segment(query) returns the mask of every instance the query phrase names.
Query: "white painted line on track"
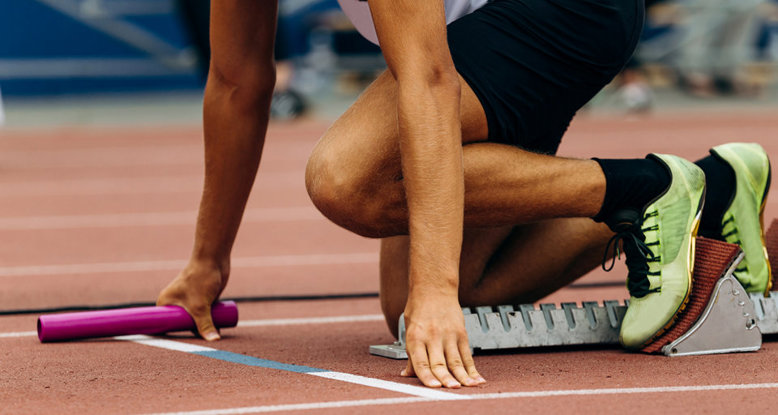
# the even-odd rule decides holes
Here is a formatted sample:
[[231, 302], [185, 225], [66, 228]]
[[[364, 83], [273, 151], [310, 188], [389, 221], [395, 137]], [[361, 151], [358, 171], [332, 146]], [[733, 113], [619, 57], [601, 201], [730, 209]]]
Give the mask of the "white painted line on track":
[[100, 195], [133, 194], [194, 192], [202, 191], [203, 176], [181, 176], [183, 177], [151, 178], [121, 178], [117, 177], [111, 178], [71, 180], [46, 181], [36, 182], [4, 183], [0, 184], [0, 194], [4, 198], [12, 197], [55, 196], [77, 196]]
[[[486, 394], [465, 394], [471, 400], [538, 398], [568, 396], [582, 396], [630, 394], [664, 393], [695, 392], [741, 390], [778, 389], [778, 383], [761, 383], [757, 384], [734, 384], [690, 386], [678, 386], [635, 388], [620, 388], [555, 390], [526, 392], [513, 392]], [[325, 409], [407, 404], [414, 403], [440, 401], [436, 399], [422, 398], [386, 398], [378, 399], [352, 400], [279, 405], [272, 405], [189, 411], [155, 413], [146, 415], [230, 415]]]
[[141, 148], [134, 146], [92, 148], [22, 151], [24, 150], [3, 152], [4, 165], [14, 168], [27, 170], [34, 169], [70, 168], [83, 168], [106, 167], [111, 168], [137, 166], [158, 165], [178, 166], [183, 165], [202, 166], [202, 145], [198, 144], [169, 145]]
[[[166, 271], [179, 270], [187, 264], [188, 260], [161, 260], [159, 261], [144, 261], [53, 265], [0, 267], [0, 277], [35, 276], [73, 274], [92, 274], [128, 272]], [[371, 253], [319, 254], [299, 255], [283, 255], [234, 258], [232, 262], [233, 268], [251, 268], [293, 266], [350, 264], [374, 264], [378, 262], [378, 255], [376, 251]]]
[[260, 406], [236, 408], [192, 411], [156, 413], [147, 415], [233, 415], [263, 413], [288, 411], [325, 409], [370, 406], [404, 404], [422, 402], [430, 402], [435, 400], [426, 398], [414, 397], [409, 397], [405, 398], [394, 398], [372, 399], [345, 401], [322, 402], [312, 403]]
[[[106, 228], [123, 227], [167, 226], [178, 225], [194, 226], [197, 215], [197, 211], [179, 211], [177, 212], [157, 212], [135, 213], [80, 215], [40, 216], [0, 218], [0, 230], [26, 230]], [[243, 222], [270, 222], [324, 220], [323, 216], [314, 208], [309, 206], [300, 207], [247, 209], [244, 214]]]
[[362, 376], [339, 372], [311, 372], [310, 375], [328, 379], [335, 380], [381, 389], [397, 392], [420, 397], [438, 400], [465, 400], [470, 399], [467, 395], [454, 393], [439, 389], [428, 388], [423, 386], [418, 386]]
[[314, 324], [347, 323], [361, 322], [384, 321], [384, 316], [380, 314], [371, 314], [369, 315], [359, 315], [341, 316], [321, 317], [299, 318], [271, 319], [238, 322], [238, 327], [252, 327], [275, 326]]
[[[366, 315], [357, 315], [318, 317], [286, 318], [282, 319], [264, 319], [240, 321], [236, 327], [256, 327], [279, 326], [315, 324], [331, 324], [361, 322], [375, 322], [384, 320], [384, 316], [380, 314], [368, 314]], [[0, 333], [0, 338], [12, 338], [37, 336], [37, 331], [24, 331], [22, 332], [10, 332]]]
[[142, 335], [128, 335], [126, 336], [116, 336], [115, 339], [125, 341], [129, 341], [154, 347], [188, 353], [207, 352], [217, 351], [217, 349], [183, 342], [169, 340]]
[[0, 338], [15, 338], [24, 337], [37, 336], [37, 331], [26, 331], [22, 332], [12, 332], [0, 333]]
[[599, 395], [628, 394], [665, 393], [692, 392], [735, 390], [762, 389], [778, 389], [778, 383], [758, 383], [756, 384], [726, 384], [712, 385], [678, 386], [645, 387], [631, 388], [613, 388], [591, 389], [556, 390], [540, 391], [516, 392], [481, 394], [473, 395], [474, 399], [502, 399], [525, 398], [536, 398], [560, 396], [577, 396], [584, 395], [588, 396]]
[[[73, 196], [134, 194], [202, 192], [203, 175], [188, 175], [184, 176], [140, 178], [132, 177], [108, 177], [81, 179], [70, 179], [0, 183], [0, 197], [4, 198], [13, 197], [27, 197], [40, 196], [44, 197], [59, 196]], [[262, 174], [255, 183], [254, 189], [282, 187], [288, 187], [298, 185], [302, 189], [302, 176], [300, 172], [267, 172]]]
[[134, 342], [148, 346], [182, 352], [247, 366], [264, 368], [314, 376], [327, 379], [350, 383], [368, 387], [406, 394], [428, 399], [439, 400], [463, 400], [470, 399], [466, 396], [445, 391], [362, 376], [339, 372], [330, 371], [313, 367], [284, 363], [202, 346], [177, 341], [161, 339], [140, 335], [138, 336], [125, 336], [115, 337], [115, 339]]

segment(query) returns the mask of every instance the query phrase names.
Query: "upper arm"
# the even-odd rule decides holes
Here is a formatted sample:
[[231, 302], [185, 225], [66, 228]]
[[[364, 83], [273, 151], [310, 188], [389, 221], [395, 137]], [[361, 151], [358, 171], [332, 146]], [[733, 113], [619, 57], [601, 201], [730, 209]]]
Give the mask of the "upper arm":
[[211, 2], [210, 32], [211, 52], [211, 62], [210, 69], [211, 75], [228, 84], [249, 86], [258, 89], [272, 89], [275, 82], [273, 57], [277, 12], [277, 0], [219, 0]]
[[395, 78], [401, 82], [405, 79], [436, 81], [442, 75], [454, 75], [455, 71], [447, 43], [445, 10], [443, 0], [369, 0], [370, 7], [379, 41], [388, 66]]

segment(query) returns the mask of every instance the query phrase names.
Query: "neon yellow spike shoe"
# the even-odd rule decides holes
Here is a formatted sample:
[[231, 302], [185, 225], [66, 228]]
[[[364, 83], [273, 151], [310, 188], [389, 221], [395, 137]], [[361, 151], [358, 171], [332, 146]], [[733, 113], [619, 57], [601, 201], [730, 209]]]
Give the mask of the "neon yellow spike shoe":
[[611, 227], [617, 233], [611, 240], [618, 256], [619, 240], [623, 245], [623, 249], [627, 257], [626, 264], [629, 270], [627, 285], [631, 295], [629, 305], [621, 325], [620, 342], [627, 349], [641, 349], [667, 330], [676, 320], [679, 314], [685, 307], [691, 291], [695, 243], [704, 201], [705, 185], [705, 173], [694, 164], [675, 156], [653, 154], [649, 156], [667, 168], [672, 178], [668, 188], [638, 215], [632, 212], [633, 218], [629, 220], [630, 212], [615, 215], [615, 222], [620, 224]]
[[718, 146], [710, 150], [711, 154], [731, 166], [735, 174], [736, 188], [732, 199], [722, 218], [721, 227], [721, 235], [726, 242], [738, 244], [745, 253], [745, 258], [735, 272], [736, 277], [748, 292], [769, 293], [772, 285], [771, 269], [765, 244], [764, 227], [764, 212], [771, 179], [771, 169], [767, 154], [759, 144], [751, 143], [732, 143]]

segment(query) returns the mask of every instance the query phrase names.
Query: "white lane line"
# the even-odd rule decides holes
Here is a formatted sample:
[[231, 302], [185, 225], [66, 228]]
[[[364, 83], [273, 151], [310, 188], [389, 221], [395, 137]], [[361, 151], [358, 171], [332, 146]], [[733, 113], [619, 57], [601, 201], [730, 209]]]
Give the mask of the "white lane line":
[[[558, 390], [527, 392], [515, 392], [484, 394], [466, 394], [472, 400], [510, 399], [527, 398], [538, 398], [563, 396], [637, 394], [658, 393], [696, 392], [715, 391], [740, 390], [774, 389], [778, 388], [778, 383], [761, 383], [757, 384], [739, 384], [655, 387], [651, 388], [617, 388], [570, 390]], [[291, 411], [326, 409], [354, 407], [364, 407], [438, 401], [437, 399], [421, 398], [386, 398], [378, 399], [352, 400], [279, 405], [271, 405], [190, 411], [170, 412], [163, 412], [146, 415], [225, 415], [248, 414]]]
[[480, 394], [473, 395], [474, 399], [503, 399], [526, 398], [535, 398], [561, 396], [573, 396], [584, 395], [588, 396], [599, 395], [628, 394], [667, 393], [692, 392], [718, 391], [727, 390], [771, 389], [778, 389], [778, 383], [757, 383], [755, 384], [730, 384], [708, 385], [682, 386], [643, 387], [633, 388], [614, 388], [592, 389], [554, 390], [545, 391], [513, 392], [500, 393]]
[[435, 401], [431, 399], [418, 397], [409, 397], [405, 398], [394, 398], [372, 399], [345, 401], [322, 402], [298, 404], [275, 405], [222, 409], [176, 412], [155, 413], [146, 415], [233, 415], [263, 413], [288, 411], [341, 408], [352, 407], [402, 404]]
[[[144, 261], [78, 264], [47, 265], [39, 266], [20, 266], [0, 267], [0, 277], [31, 276], [58, 275], [67, 274], [94, 274], [124, 272], [138, 272], [179, 270], [187, 264], [187, 260], [162, 260], [160, 261]], [[232, 263], [234, 268], [252, 268], [290, 266], [349, 264], [373, 264], [378, 262], [378, 253], [321, 254], [299, 255], [284, 255], [235, 258]]]
[[[352, 315], [342, 316], [320, 317], [287, 318], [281, 319], [264, 319], [240, 321], [237, 327], [255, 327], [278, 326], [316, 324], [330, 324], [360, 322], [365, 322], [384, 321], [384, 316], [380, 314], [369, 314], [365, 315]], [[0, 338], [12, 338], [37, 336], [37, 331], [25, 331], [23, 332], [10, 332], [0, 333]]]
[[37, 331], [26, 331], [22, 332], [12, 332], [0, 333], [0, 338], [17, 338], [22, 337], [37, 336]]
[[[202, 192], [203, 175], [190, 175], [185, 176], [139, 178], [131, 177], [108, 177], [81, 179], [70, 179], [0, 183], [0, 197], [5, 198], [17, 196], [30, 197], [35, 196], [43, 196], [47, 197], [56, 196], [96, 195], [136, 194]], [[302, 189], [302, 174], [298, 172], [264, 172], [254, 184], [254, 189], [263, 188], [286, 187], [298, 185]]]
[[[197, 215], [197, 211], [179, 211], [177, 212], [155, 212], [111, 214], [42, 216], [0, 218], [0, 230], [26, 230], [59, 229], [107, 228], [122, 227], [165, 226], [179, 225], [194, 226]], [[307, 206], [279, 208], [259, 208], [245, 210], [243, 222], [270, 222], [323, 220], [324, 218], [315, 208]]]
[[197, 165], [202, 166], [202, 152], [201, 145], [188, 145], [184, 144], [141, 148], [135, 146], [103, 148], [61, 149], [46, 151], [10, 151], [2, 154], [4, 165], [11, 168], [28, 170], [33, 169], [69, 168], [107, 167], [114, 168], [121, 167], [155, 165]]
[[144, 335], [128, 335], [126, 336], [116, 336], [115, 339], [125, 341], [129, 341], [153, 347], [188, 353], [209, 352], [217, 351], [217, 349], [188, 343], [156, 338]]
[[384, 316], [380, 314], [372, 314], [368, 315], [358, 315], [342, 316], [322, 317], [300, 318], [270, 319], [238, 322], [238, 327], [252, 327], [275, 326], [295, 325], [314, 324], [346, 323], [357, 322], [361, 322], [384, 321]]
[[154, 338], [147, 336], [141, 335], [137, 336], [125, 336], [115, 337], [116, 339], [134, 342], [148, 346], [187, 353], [218, 360], [253, 367], [258, 367], [320, 377], [348, 383], [436, 400], [464, 400], [469, 399], [466, 395], [462, 395], [440, 390], [345, 373], [330, 371], [313, 367], [290, 364], [222, 350], [170, 340]]
[[0, 184], [0, 194], [4, 198], [16, 196], [30, 197], [35, 196], [49, 196], [78, 195], [82, 196], [89, 195], [141, 194], [150, 193], [172, 193], [202, 191], [203, 176], [185, 176], [183, 177], [151, 178], [121, 178], [117, 177], [111, 178], [74, 180], [45, 181], [37, 182], [16, 182]]
[[341, 381], [406, 394], [426, 398], [438, 400], [465, 400], [470, 399], [467, 395], [461, 394], [457, 394], [438, 389], [429, 388], [422, 386], [411, 385], [379, 379], [339, 372], [311, 372], [310, 375], [328, 379]]

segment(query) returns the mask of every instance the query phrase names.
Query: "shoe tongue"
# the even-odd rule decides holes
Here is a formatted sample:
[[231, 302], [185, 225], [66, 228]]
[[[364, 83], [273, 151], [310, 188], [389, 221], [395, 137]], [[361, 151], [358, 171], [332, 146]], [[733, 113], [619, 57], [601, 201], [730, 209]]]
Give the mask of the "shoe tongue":
[[641, 225], [641, 213], [636, 210], [627, 208], [629, 209], [620, 209], [614, 212], [605, 222], [613, 232], [619, 233], [632, 230]]

